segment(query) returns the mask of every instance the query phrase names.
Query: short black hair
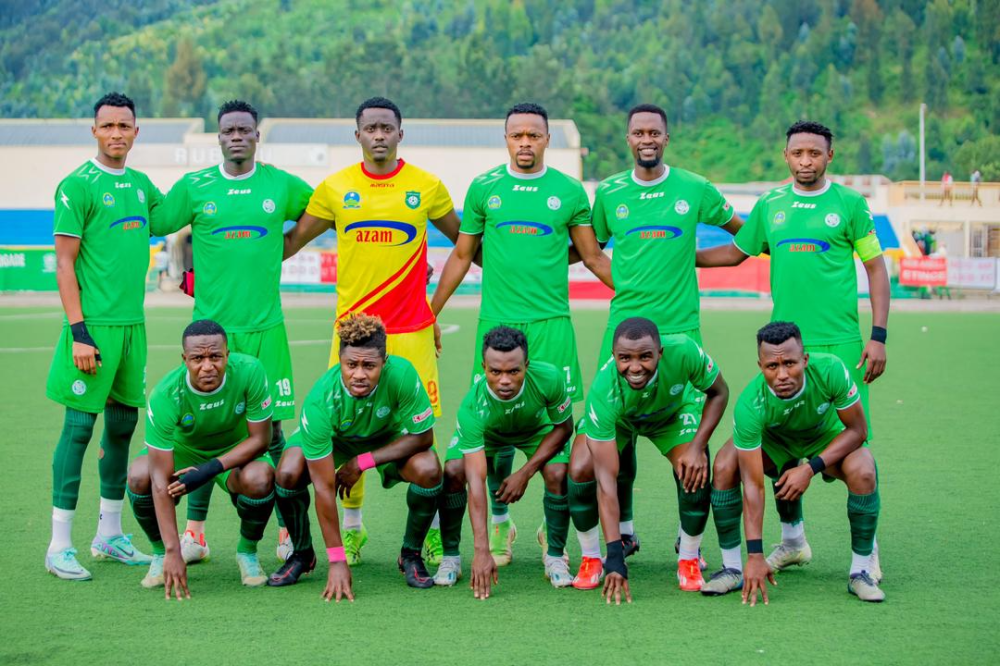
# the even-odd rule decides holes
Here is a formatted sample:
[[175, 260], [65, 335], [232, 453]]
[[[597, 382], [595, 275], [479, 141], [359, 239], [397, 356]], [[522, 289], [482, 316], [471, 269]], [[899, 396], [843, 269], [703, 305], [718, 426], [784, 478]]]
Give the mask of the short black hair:
[[226, 332], [222, 326], [213, 320], [205, 319], [194, 321], [185, 328], [182, 337], [182, 345], [189, 337], [221, 335], [226, 342], [228, 342], [228, 337]]
[[339, 348], [341, 352], [348, 346], [375, 349], [379, 351], [381, 356], [385, 358], [387, 351], [387, 334], [383, 323], [380, 317], [361, 313], [348, 315], [337, 323], [337, 331], [340, 342]]
[[548, 119], [548, 114], [545, 108], [538, 104], [527, 102], [516, 104], [508, 109], [505, 118], [505, 128], [510, 116], [516, 114], [528, 114], [541, 116], [545, 122], [546, 130], [549, 126]]
[[632, 107], [628, 113], [627, 122], [627, 128], [630, 123], [633, 116], [639, 113], [653, 113], [659, 115], [662, 119], [664, 123], [665, 129], [668, 129], [668, 121], [666, 111], [661, 107], [657, 105], [649, 103], [643, 103]]
[[786, 132], [786, 143], [793, 135], [801, 133], [814, 134], [824, 137], [827, 141], [828, 149], [832, 148], [832, 144], [834, 136], [831, 130], [826, 126], [814, 121], [801, 120], [794, 123]]
[[616, 327], [613, 338], [613, 346], [622, 338], [629, 340], [640, 340], [646, 337], [651, 337], [657, 346], [661, 346], [661, 340], [658, 328], [655, 323], [646, 318], [640, 317], [632, 317], [624, 320]]
[[367, 109], [375, 108], [382, 109], [387, 109], [392, 111], [395, 117], [397, 124], [401, 126], [402, 119], [401, 112], [397, 105], [389, 99], [379, 96], [366, 99], [358, 107], [356, 113], [356, 122], [359, 127], [363, 112]]
[[217, 116], [217, 121], [221, 121], [221, 118], [228, 113], [241, 112], [249, 113], [253, 118], [256, 125], [259, 119], [259, 114], [255, 107], [246, 101], [235, 99], [224, 102], [219, 108]]
[[129, 108], [133, 114], [134, 119], [136, 116], [135, 105], [132, 99], [122, 93], [116, 92], [109, 92], [100, 98], [94, 105], [94, 112], [95, 118], [100, 108], [104, 106], [108, 106], [124, 108]]
[[802, 337], [800, 329], [795, 323], [783, 321], [775, 321], [767, 324], [758, 330], [757, 335], [757, 344], [759, 349], [762, 343], [767, 343], [773, 345], [779, 345], [793, 338], [802, 343]]
[[487, 349], [491, 349], [502, 352], [508, 352], [520, 347], [523, 351], [524, 355], [524, 361], [528, 361], [528, 343], [525, 334], [520, 330], [505, 326], [498, 326], [491, 329], [484, 335], [482, 351], [484, 356]]

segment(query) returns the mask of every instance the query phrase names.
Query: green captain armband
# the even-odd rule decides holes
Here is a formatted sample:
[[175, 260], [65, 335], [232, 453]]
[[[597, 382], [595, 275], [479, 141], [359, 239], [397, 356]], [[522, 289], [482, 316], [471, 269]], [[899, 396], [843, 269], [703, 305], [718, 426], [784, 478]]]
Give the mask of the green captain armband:
[[874, 232], [854, 242], [854, 247], [862, 262], [866, 262], [882, 254], [882, 249], [875, 233]]

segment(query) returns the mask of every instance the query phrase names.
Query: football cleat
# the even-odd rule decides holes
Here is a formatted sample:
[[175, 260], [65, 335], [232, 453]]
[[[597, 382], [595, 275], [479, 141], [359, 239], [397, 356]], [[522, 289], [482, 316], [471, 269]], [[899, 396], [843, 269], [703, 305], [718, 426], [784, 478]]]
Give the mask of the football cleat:
[[294, 549], [290, 536], [286, 528], [279, 528], [278, 541], [276, 548], [276, 555], [279, 561], [285, 562], [292, 556]]
[[426, 589], [434, 586], [435, 582], [427, 570], [424, 562], [419, 551], [403, 548], [397, 563], [400, 571], [404, 574], [408, 586], [420, 589]]
[[863, 601], [870, 602], [881, 602], [885, 600], [885, 593], [878, 586], [877, 582], [872, 578], [868, 572], [864, 571], [849, 576], [848, 591], [856, 596]]
[[508, 518], [505, 522], [493, 524], [493, 529], [490, 536], [490, 550], [495, 562], [498, 567], [508, 566], [512, 559], [512, 545], [516, 539], [517, 531], [512, 519]]
[[342, 530], [342, 539], [344, 546], [347, 565], [352, 567], [358, 565], [361, 561], [361, 548], [367, 543], [368, 537], [367, 531], [362, 523], [360, 529], [348, 529]]
[[560, 588], [571, 586], [574, 579], [569, 570], [568, 556], [555, 557], [544, 555], [544, 575], [549, 580], [553, 587]]
[[258, 557], [256, 553], [245, 553], [237, 552], [236, 557], [239, 568], [242, 585], [250, 587], [259, 587], [265, 585], [268, 579], [261, 566]]
[[192, 531], [186, 529], [180, 540], [181, 553], [183, 561], [187, 564], [190, 564], [208, 560], [210, 555], [210, 549], [206, 541], [203, 533], [197, 535]]
[[443, 558], [439, 567], [433, 579], [434, 585], [450, 587], [454, 585], [458, 580], [462, 578], [461, 561], [460, 557], [447, 556]]
[[545, 557], [548, 551], [547, 530], [547, 525], [545, 521], [543, 521], [536, 531], [536, 539], [543, 552], [543, 557]]
[[266, 585], [275, 587], [286, 586], [295, 584], [301, 576], [310, 573], [315, 569], [317, 560], [314, 552], [311, 548], [300, 553], [293, 552], [276, 572], [270, 575]]
[[165, 556], [162, 554], [153, 554], [148, 572], [141, 582], [141, 585], [145, 588], [149, 589], [164, 586], [164, 576], [163, 569]]
[[46, 570], [61, 579], [75, 581], [87, 581], [92, 579], [90, 572], [80, 565], [76, 557], [77, 551], [73, 548], [68, 548], [54, 553], [46, 554], [45, 561]]
[[443, 546], [441, 538], [441, 532], [439, 528], [430, 528], [424, 541], [423, 550], [423, 556], [427, 565], [437, 566], [442, 563], [443, 553]]
[[793, 565], [802, 566], [810, 563], [811, 559], [811, 549], [808, 543], [805, 541], [801, 547], [790, 546], [783, 543], [777, 544], [766, 559], [767, 563], [771, 566], [774, 571], [780, 571]]
[[[707, 570], [708, 565], [702, 553], [701, 548], [699, 548], [698, 554], [699, 566], [700, 570], [703, 571]], [[675, 553], [679, 555], [680, 545], [680, 537], [678, 536], [675, 542]], [[635, 549], [638, 551], [638, 548]]]
[[152, 557], [144, 554], [134, 547], [131, 541], [131, 535], [118, 535], [111, 537], [107, 537], [97, 534], [91, 544], [91, 553], [94, 558], [99, 560], [106, 559], [112, 559], [128, 565], [146, 565], [152, 561]]
[[604, 576], [603, 562], [601, 558], [583, 557], [578, 572], [572, 581], [572, 586], [577, 589], [584, 590], [589, 590], [597, 588], [600, 584]]
[[640, 548], [640, 542], [637, 534], [621, 534], [621, 540], [623, 544], [623, 553], [625, 559], [639, 552]]
[[880, 563], [878, 550], [876, 546], [871, 555], [870, 565], [870, 575], [874, 581], [878, 584], [882, 583], [883, 575]]
[[704, 582], [700, 590], [703, 595], [710, 596], [720, 596], [743, 588], [744, 583], [742, 572], [736, 569], [726, 567], [712, 574], [708, 581]]
[[680, 589], [683, 591], [693, 592], [700, 591], [704, 583], [698, 558], [678, 561], [677, 575]]

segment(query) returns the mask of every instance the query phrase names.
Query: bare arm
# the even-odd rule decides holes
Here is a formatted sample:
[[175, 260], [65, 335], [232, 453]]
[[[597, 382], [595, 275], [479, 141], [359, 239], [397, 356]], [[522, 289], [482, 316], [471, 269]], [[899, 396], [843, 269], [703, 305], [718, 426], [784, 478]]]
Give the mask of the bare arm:
[[[59, 294], [69, 325], [84, 323], [80, 294], [80, 287], [75, 271], [75, 264], [79, 255], [81, 239], [75, 236], [58, 235], [54, 236], [57, 261], [56, 275]], [[81, 371], [95, 376], [101, 364], [98, 349], [94, 346], [73, 340], [73, 364]]]
[[248, 437], [227, 453], [219, 457], [224, 470], [231, 469], [242, 466], [262, 456], [266, 451], [271, 439], [272, 431], [272, 420], [269, 418], [259, 422], [247, 422]]
[[[740, 264], [749, 257], [733, 243], [704, 249], [696, 251], [696, 267], [712, 267], [735, 266]], [[732, 221], [725, 226], [727, 227], [734, 223]]]
[[498, 574], [496, 564], [490, 551], [487, 518], [487, 491], [486, 486], [487, 464], [485, 450], [463, 456], [469, 496], [468, 510], [474, 538], [474, 555], [471, 571], [471, 585], [475, 598], [484, 600], [490, 596], [492, 584], [498, 583]]
[[576, 225], [569, 228], [572, 244], [570, 248], [570, 263], [574, 263], [574, 250], [578, 255], [579, 259], [583, 261], [584, 265], [608, 287], [614, 289], [612, 278], [610, 258], [602, 251], [592, 227], [587, 225]]
[[[444, 216], [435, 220], [430, 220], [431, 223], [449, 239], [452, 243], [457, 245], [460, 237], [460, 231], [461, 221], [454, 209], [453, 209]], [[482, 252], [480, 247], [477, 251], [473, 252], [471, 262], [478, 266], [482, 266]]]
[[540, 470], [544, 465], [561, 451], [573, 433], [573, 424], [571, 418], [553, 427], [555, 428], [544, 436], [535, 452], [521, 468], [502, 481], [497, 493], [497, 499], [508, 504], [515, 503], [522, 498], [531, 477]]
[[[743, 490], [743, 511], [745, 536], [747, 541], [760, 541], [762, 537], [762, 527], [765, 502], [762, 450], [758, 448], [751, 451], [737, 450], [738, 462]], [[742, 594], [744, 605], [749, 599], [751, 607], [757, 603], [758, 591], [766, 606], [769, 602], [766, 586], [766, 581], [776, 585], [773, 572], [767, 563], [762, 552], [748, 553], [744, 576], [745, 585]], [[732, 447], [732, 439], [726, 445]]]
[[599, 515], [605, 539], [608, 543], [622, 540], [619, 528], [620, 512], [617, 494], [617, 479], [619, 468], [619, 458], [616, 441], [598, 441], [587, 437], [586, 443], [591, 452], [598, 489]]
[[186, 566], [180, 551], [180, 540], [177, 532], [175, 499], [168, 493], [174, 473], [174, 459], [173, 452], [149, 447], [147, 460], [150, 479], [150, 491], [153, 497], [154, 507], [161, 538], [165, 549], [163, 568], [165, 599], [170, 600], [172, 591], [179, 602], [183, 598], [190, 598], [186, 575]]
[[710, 438], [721, 420], [727, 406], [729, 394], [728, 386], [720, 373], [706, 392], [706, 400], [701, 421], [693, 438], [691, 444], [683, 454], [677, 457], [674, 467], [684, 489], [688, 492], [694, 492], [705, 486], [709, 479], [709, 468], [707, 452]]
[[431, 308], [435, 315], [439, 315], [448, 300], [458, 287], [470, 268], [481, 241], [481, 235], [466, 234], [462, 233], [458, 235], [456, 244], [447, 260], [432, 299]]
[[[890, 283], [883, 256], [880, 255], [864, 263], [869, 283], [869, 292], [872, 311], [873, 326], [886, 328], [890, 305]], [[872, 383], [884, 373], [887, 361], [886, 347], [884, 343], [873, 340], [869, 340], [866, 344], [861, 358], [857, 367], [867, 364], [863, 381], [867, 383]]]
[[[422, 433], [405, 435], [371, 452], [376, 466], [387, 463], [406, 459], [420, 452], [430, 449], [433, 444], [433, 431], [430, 429]], [[350, 495], [350, 491], [357, 482], [362, 473], [357, 456], [342, 465], [336, 472], [338, 489], [341, 499]]]
[[283, 260], [294, 255], [310, 242], [328, 229], [335, 228], [333, 221], [317, 217], [305, 212], [300, 217], [295, 225], [285, 232], [284, 241]]
[[730, 221], [721, 227], [729, 233], [730, 235], [735, 236], [744, 224], [744, 220], [734, 212]]
[[308, 471], [314, 487], [316, 510], [325, 544], [327, 548], [334, 548], [343, 546], [336, 504], [336, 472], [332, 454], [317, 460], [307, 460]]

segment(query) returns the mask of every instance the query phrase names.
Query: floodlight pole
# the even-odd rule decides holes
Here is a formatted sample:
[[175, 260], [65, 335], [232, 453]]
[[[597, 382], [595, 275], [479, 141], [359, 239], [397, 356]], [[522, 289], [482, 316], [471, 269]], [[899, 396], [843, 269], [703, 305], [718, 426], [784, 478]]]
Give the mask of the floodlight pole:
[[925, 164], [925, 114], [927, 105], [921, 102], [919, 110], [919, 146], [920, 154], [919, 163], [920, 197], [921, 201], [925, 200], [926, 175]]

